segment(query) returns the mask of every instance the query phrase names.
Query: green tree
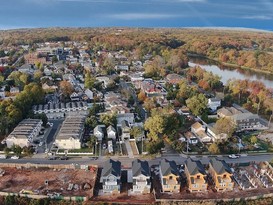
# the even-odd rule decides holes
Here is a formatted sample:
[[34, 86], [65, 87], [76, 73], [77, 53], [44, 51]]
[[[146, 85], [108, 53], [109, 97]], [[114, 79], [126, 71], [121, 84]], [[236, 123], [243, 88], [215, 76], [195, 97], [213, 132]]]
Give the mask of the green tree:
[[90, 72], [87, 72], [85, 75], [85, 79], [84, 84], [85, 88], [91, 89], [94, 88], [94, 85], [96, 81], [95, 77], [92, 77]]
[[148, 132], [148, 137], [154, 141], [158, 140], [160, 134], [162, 134], [164, 130], [164, 119], [163, 117], [159, 115], [154, 115], [156, 116], [149, 117], [146, 121], [144, 125], [144, 127], [149, 133]]
[[88, 140], [87, 144], [90, 149], [94, 147], [97, 141], [97, 138], [96, 137], [92, 135], [92, 137], [91, 135], [89, 140]]
[[117, 123], [117, 118], [116, 114], [102, 114], [100, 117], [100, 121], [108, 127], [110, 125], [114, 126], [115, 127]]
[[97, 120], [95, 116], [89, 116], [91, 117], [87, 117], [85, 121], [85, 124], [91, 128], [92, 129], [94, 129], [98, 124]]
[[258, 141], [257, 137], [256, 136], [252, 136], [250, 139], [251, 144], [253, 144], [253, 145], [257, 143]]
[[196, 96], [194, 96], [186, 100], [187, 107], [190, 109], [193, 114], [197, 116], [202, 115], [203, 112], [207, 109], [207, 105], [208, 101], [204, 94], [199, 94]]
[[143, 131], [142, 127], [136, 126], [134, 127], [130, 130], [130, 135], [134, 137], [136, 140], [139, 136], [140, 138], [143, 133]]

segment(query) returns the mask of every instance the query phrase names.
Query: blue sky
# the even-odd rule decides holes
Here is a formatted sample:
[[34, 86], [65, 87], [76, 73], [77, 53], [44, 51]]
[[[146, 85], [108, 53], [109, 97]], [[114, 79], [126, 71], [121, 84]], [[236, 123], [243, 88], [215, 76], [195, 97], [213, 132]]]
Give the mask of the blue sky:
[[273, 0], [2, 0], [0, 8], [0, 29], [43, 27], [103, 27], [116, 26], [139, 27], [242, 27], [269, 30], [273, 30]]

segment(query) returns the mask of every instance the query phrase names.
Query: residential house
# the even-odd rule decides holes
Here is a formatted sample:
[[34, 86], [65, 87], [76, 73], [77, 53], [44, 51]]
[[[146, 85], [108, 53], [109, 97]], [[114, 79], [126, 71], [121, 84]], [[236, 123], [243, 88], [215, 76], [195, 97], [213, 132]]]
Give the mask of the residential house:
[[128, 71], [129, 70], [129, 66], [127, 65], [116, 65], [115, 68], [115, 70], [124, 71]]
[[205, 191], [207, 190], [206, 173], [204, 168], [200, 161], [195, 161], [191, 159], [188, 159], [185, 163], [185, 174], [187, 178], [187, 182], [188, 188], [190, 192], [200, 192]]
[[30, 146], [34, 138], [38, 136], [42, 126], [42, 121], [39, 119], [26, 119], [22, 121], [16, 126], [16, 127], [8, 136], [6, 139], [6, 143], [8, 148], [10, 148], [14, 145], [17, 145], [21, 147], [21, 148]]
[[211, 135], [212, 140], [215, 141], [222, 141], [227, 139], [228, 137], [229, 136], [225, 133], [222, 133], [218, 134], [214, 127], [215, 123], [209, 123], [211, 124], [207, 124], [207, 133], [210, 137]]
[[55, 140], [55, 142], [56, 146], [60, 149], [80, 149], [81, 147], [81, 142], [84, 128], [85, 116], [83, 115], [78, 115], [74, 116], [68, 116], [63, 123], [59, 132]]
[[111, 125], [107, 127], [107, 138], [109, 139], [116, 140], [116, 132], [115, 128]]
[[179, 84], [179, 82], [184, 78], [180, 75], [176, 74], [168, 74], [166, 77], [167, 82], [171, 84]]
[[125, 121], [123, 120], [127, 121], [130, 126], [132, 126], [135, 122], [135, 118], [134, 113], [125, 113], [123, 114], [117, 114], [117, 125], [120, 125], [122, 121]]
[[263, 119], [256, 114], [254, 114], [243, 108], [235, 104], [233, 104], [233, 107], [228, 107], [222, 108], [217, 111], [217, 115], [220, 117], [225, 117], [230, 118], [235, 127], [236, 127], [237, 131], [252, 130], [264, 130], [268, 129], [268, 121], [264, 119]]
[[138, 159], [132, 162], [132, 169], [133, 187], [133, 192], [134, 194], [139, 193], [143, 194], [148, 193], [150, 193], [151, 189], [151, 176], [150, 169], [149, 165], [147, 161], [142, 161]]
[[253, 114], [249, 112], [250, 113], [244, 113], [238, 114], [231, 116], [231, 119], [234, 124], [236, 127], [237, 131], [254, 130], [264, 130], [268, 129], [268, 122], [265, 120], [261, 118], [256, 114]]
[[130, 139], [130, 127], [128, 121], [124, 120], [121, 122], [121, 139], [122, 141]]
[[0, 90], [0, 99], [4, 99], [5, 97], [5, 91], [4, 90]]
[[86, 89], [84, 92], [84, 93], [88, 98], [89, 100], [93, 100], [94, 99], [94, 95], [93, 91], [89, 90], [91, 89]]
[[212, 141], [211, 137], [206, 134], [206, 128], [199, 123], [200, 122], [196, 122], [191, 126], [191, 130], [195, 135], [196, 137], [200, 139], [200, 141], [206, 143], [206, 142], [210, 142]]
[[191, 132], [189, 131], [185, 133], [184, 134], [185, 138], [186, 138], [188, 143], [194, 145], [195, 145], [199, 142], [198, 138]]
[[11, 87], [10, 90], [11, 95], [12, 94], [16, 94], [20, 93], [20, 89], [17, 87]]
[[208, 101], [208, 105], [207, 103], [208, 108], [212, 110], [212, 111], [216, 111], [219, 106], [220, 108], [221, 104], [221, 100], [217, 98], [209, 98]]
[[80, 95], [79, 93], [73, 92], [70, 96], [71, 101], [79, 101], [81, 96]]
[[108, 159], [110, 160], [106, 161], [103, 167], [101, 175], [100, 181], [102, 184], [102, 188], [103, 186], [102, 192], [105, 194], [119, 194], [121, 189], [121, 164], [119, 161], [115, 161], [111, 159]]
[[184, 106], [182, 106], [178, 111], [177, 110], [178, 114], [182, 115], [186, 115], [186, 116], [190, 114], [190, 109], [188, 107]]
[[104, 137], [104, 130], [103, 130], [105, 127], [105, 125], [98, 125], [94, 128], [94, 132], [93, 132], [95, 137], [96, 137], [98, 141], [102, 141], [102, 140]]
[[106, 76], [98, 76], [100, 77], [96, 77], [96, 80], [102, 83], [103, 83], [104, 87], [106, 88], [110, 82], [110, 78]]
[[165, 159], [160, 161], [159, 170], [160, 177], [162, 188], [162, 192], [179, 192], [180, 190], [180, 185], [179, 178], [180, 178], [178, 169], [176, 163], [173, 161], [169, 161]]
[[214, 158], [210, 160], [209, 165], [209, 172], [214, 182], [214, 186], [217, 191], [229, 191], [233, 190], [234, 186], [234, 181], [233, 183], [232, 178], [233, 174], [231, 169], [227, 163], [223, 160], [219, 160], [215, 158]]

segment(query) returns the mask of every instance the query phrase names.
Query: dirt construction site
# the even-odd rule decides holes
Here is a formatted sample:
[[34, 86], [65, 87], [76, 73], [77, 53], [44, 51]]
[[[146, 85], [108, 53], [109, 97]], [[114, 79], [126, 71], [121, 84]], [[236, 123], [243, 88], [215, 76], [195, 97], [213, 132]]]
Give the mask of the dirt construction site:
[[7, 192], [24, 194], [41, 195], [45, 195], [51, 197], [72, 196], [93, 197], [93, 190], [96, 178], [97, 168], [92, 167], [88, 169], [65, 169], [67, 168], [59, 169], [55, 169], [44, 167], [35, 168], [35, 167], [28, 168], [24, 167], [0, 167], [0, 192]]

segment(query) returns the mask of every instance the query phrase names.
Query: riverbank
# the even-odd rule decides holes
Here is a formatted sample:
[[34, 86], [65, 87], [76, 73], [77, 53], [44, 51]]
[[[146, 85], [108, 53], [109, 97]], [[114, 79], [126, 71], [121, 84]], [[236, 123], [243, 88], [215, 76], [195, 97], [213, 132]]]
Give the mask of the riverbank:
[[273, 76], [273, 73], [269, 71], [266, 71], [253, 68], [242, 66], [238, 66], [240, 65], [230, 63], [222, 62], [217, 59], [210, 58], [206, 56], [198, 54], [194, 54], [188, 53], [187, 54], [188, 57], [201, 58], [211, 61], [215, 62], [215, 64], [217, 64], [225, 66], [231, 67], [235, 69], [241, 69], [246, 71], [250, 71], [254, 72], [258, 74], [268, 74]]

